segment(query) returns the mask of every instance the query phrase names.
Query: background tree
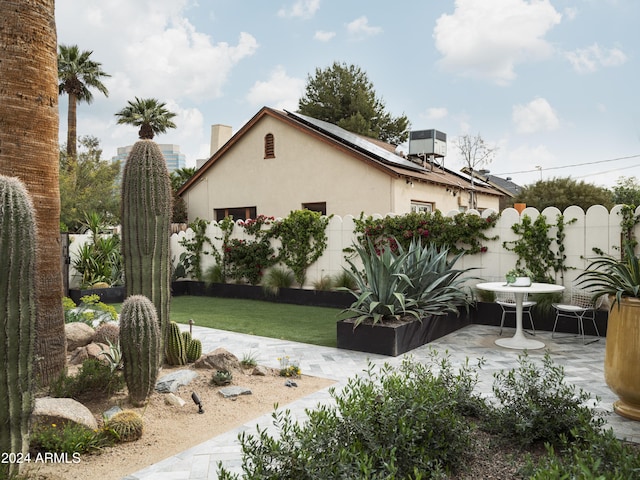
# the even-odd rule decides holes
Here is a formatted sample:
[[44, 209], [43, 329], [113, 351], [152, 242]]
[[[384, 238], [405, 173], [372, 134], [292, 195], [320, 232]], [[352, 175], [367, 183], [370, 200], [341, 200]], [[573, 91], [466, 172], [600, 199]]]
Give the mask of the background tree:
[[84, 136], [79, 139], [81, 149], [77, 156], [76, 169], [73, 175], [66, 167], [70, 159], [64, 150], [60, 150], [60, 173], [61, 223], [69, 232], [77, 232], [81, 228], [85, 213], [92, 212], [97, 212], [107, 225], [118, 225], [120, 216], [120, 196], [118, 180], [120, 173], [120, 162], [113, 163], [109, 161], [101, 159], [102, 152], [97, 138], [92, 136]]
[[[493, 159], [497, 148], [488, 146], [479, 133], [475, 136], [471, 136], [467, 134], [458, 137], [455, 141], [455, 145], [462, 158], [464, 165], [472, 171], [476, 171], [490, 163]], [[470, 193], [470, 208], [477, 208], [477, 199], [473, 189]], [[471, 184], [473, 185], [474, 181], [474, 177], [471, 173]]]
[[186, 203], [182, 197], [176, 194], [184, 183], [195, 174], [196, 169], [192, 167], [184, 167], [171, 172], [170, 177], [173, 198], [172, 209], [172, 223], [187, 223], [188, 217]]
[[156, 134], [165, 133], [168, 129], [177, 128], [171, 119], [177, 115], [166, 109], [165, 104], [154, 98], [142, 99], [135, 97], [135, 102], [128, 101], [128, 106], [124, 108], [115, 114], [118, 117], [117, 124], [126, 124], [140, 127], [139, 134], [139, 138], [152, 140]]
[[616, 186], [612, 188], [613, 194], [613, 200], [614, 204], [622, 204], [627, 205], [640, 206], [640, 185], [635, 177], [620, 177], [617, 181]]
[[515, 203], [524, 203], [541, 211], [548, 206], [555, 206], [561, 211], [572, 205], [580, 206], [585, 212], [591, 205], [603, 205], [608, 208], [613, 207], [612, 194], [608, 189], [581, 181], [579, 182], [568, 177], [566, 178], [556, 178], [546, 181], [539, 181], [532, 185], [524, 186], [514, 200]]
[[26, 1], [0, 0], [0, 77], [2, 81], [0, 94], [0, 173], [20, 178], [26, 186], [36, 211], [37, 247], [35, 292], [36, 306], [36, 375], [40, 385], [47, 385], [64, 370], [66, 362], [66, 350], [62, 301], [61, 249], [59, 229], [60, 212], [58, 130], [59, 124], [58, 103], [57, 40], [55, 27], [54, 0], [32, 0]]
[[[110, 76], [101, 69], [101, 64], [90, 59], [92, 51], [80, 51], [77, 45], [59, 45], [58, 64], [59, 94], [68, 94], [69, 100], [68, 106], [67, 147], [67, 156], [71, 159], [75, 159], [77, 147], [76, 139], [77, 135], [77, 102], [92, 103], [93, 97], [90, 88], [96, 89], [108, 97], [108, 90], [100, 79]], [[73, 162], [69, 162], [69, 167], [73, 168]]]
[[192, 167], [185, 167], [177, 169], [170, 173], [170, 177], [172, 188], [175, 191], [179, 190], [182, 185], [188, 181], [196, 172], [196, 168]]
[[407, 140], [408, 136], [409, 120], [405, 115], [393, 118], [385, 109], [385, 104], [376, 95], [373, 84], [369, 80], [366, 74], [358, 66], [335, 63], [326, 69], [317, 68], [313, 77], [309, 74], [304, 96], [299, 100], [298, 113], [335, 124], [349, 131], [397, 145]]

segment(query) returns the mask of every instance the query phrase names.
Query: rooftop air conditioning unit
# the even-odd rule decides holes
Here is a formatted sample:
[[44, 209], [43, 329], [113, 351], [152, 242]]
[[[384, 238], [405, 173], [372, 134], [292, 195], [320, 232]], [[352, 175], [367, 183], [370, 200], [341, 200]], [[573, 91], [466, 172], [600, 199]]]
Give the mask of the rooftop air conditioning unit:
[[447, 145], [446, 134], [434, 129], [409, 132], [409, 156], [445, 157], [447, 152]]

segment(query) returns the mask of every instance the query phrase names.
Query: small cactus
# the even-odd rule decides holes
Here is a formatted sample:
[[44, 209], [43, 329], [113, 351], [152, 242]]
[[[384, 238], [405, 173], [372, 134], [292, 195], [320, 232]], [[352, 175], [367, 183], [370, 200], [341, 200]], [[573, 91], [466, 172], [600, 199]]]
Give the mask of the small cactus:
[[[35, 244], [36, 232], [35, 214], [31, 200], [23, 184], [19, 179], [0, 175], [0, 276], [0, 360], [0, 453], [27, 454], [29, 446], [28, 436], [30, 416], [33, 406], [33, 386], [34, 342], [36, 311], [34, 295], [36, 248]], [[13, 475], [18, 472], [19, 463], [1, 463], [0, 468], [0, 478]]]
[[169, 333], [166, 342], [166, 360], [169, 365], [185, 365], [187, 362], [187, 353], [185, 345], [184, 338], [181, 333], [178, 324], [175, 322], [171, 321], [169, 325]]
[[101, 324], [97, 327], [95, 331], [94, 342], [97, 343], [107, 344], [110, 343], [116, 345], [119, 341], [119, 325], [114, 322], [107, 322]]
[[199, 359], [202, 354], [202, 342], [198, 339], [191, 339], [187, 346], [187, 362], [192, 363]]
[[212, 377], [210, 381], [211, 384], [217, 386], [222, 386], [230, 384], [232, 381], [233, 377], [232, 373], [227, 370], [218, 370]]
[[120, 442], [128, 442], [137, 440], [142, 437], [144, 424], [142, 417], [136, 412], [132, 410], [124, 410], [115, 414], [115, 415], [105, 422], [105, 427], [115, 435], [116, 439]]
[[160, 365], [160, 333], [156, 311], [154, 306], [149, 299], [141, 295], [135, 295], [127, 298], [122, 306], [120, 321], [120, 345], [122, 353], [125, 380], [128, 388], [130, 401], [135, 406], [143, 406], [155, 386]]

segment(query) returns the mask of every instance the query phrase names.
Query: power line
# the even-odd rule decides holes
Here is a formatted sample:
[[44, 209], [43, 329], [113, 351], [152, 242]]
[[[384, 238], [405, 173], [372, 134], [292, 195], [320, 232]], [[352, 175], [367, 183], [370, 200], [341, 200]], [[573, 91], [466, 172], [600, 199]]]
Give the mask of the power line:
[[[626, 160], [640, 157], [640, 154], [633, 155], [611, 159], [603, 160], [570, 165], [563, 166], [549, 167], [542, 169], [545, 171], [554, 170], [577, 167], [596, 164], [605, 163], [616, 161]], [[528, 170], [512, 172], [500, 173], [494, 174], [498, 176], [521, 174], [524, 173], [530, 173], [539, 172], [541, 169], [535, 169], [531, 170]], [[624, 167], [627, 168], [633, 168], [631, 167]]]

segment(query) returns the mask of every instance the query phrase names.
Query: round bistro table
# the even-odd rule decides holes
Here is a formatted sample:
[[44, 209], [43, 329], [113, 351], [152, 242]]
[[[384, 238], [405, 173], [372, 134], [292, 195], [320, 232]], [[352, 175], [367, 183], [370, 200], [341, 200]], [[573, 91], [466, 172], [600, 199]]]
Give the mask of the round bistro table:
[[561, 292], [566, 288], [561, 285], [542, 283], [533, 283], [528, 286], [515, 286], [507, 284], [504, 282], [487, 282], [477, 284], [476, 288], [484, 290], [502, 293], [513, 293], [516, 301], [516, 331], [513, 337], [507, 338], [500, 338], [494, 341], [499, 346], [514, 349], [541, 349], [546, 345], [542, 342], [537, 340], [525, 338], [522, 325], [523, 301], [525, 294], [538, 293], [554, 293]]

